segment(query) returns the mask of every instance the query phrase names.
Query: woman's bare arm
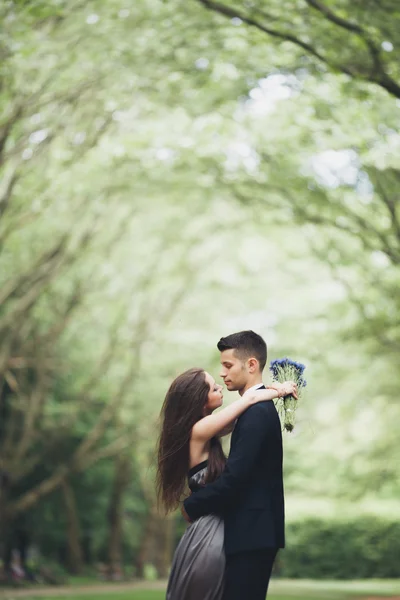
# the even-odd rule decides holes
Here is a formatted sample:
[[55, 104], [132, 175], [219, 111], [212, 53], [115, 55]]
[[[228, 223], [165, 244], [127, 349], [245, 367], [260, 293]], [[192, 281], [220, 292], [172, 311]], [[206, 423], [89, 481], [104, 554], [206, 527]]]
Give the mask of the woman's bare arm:
[[193, 426], [191, 438], [194, 441], [198, 441], [205, 442], [218, 435], [235, 421], [244, 411], [257, 402], [270, 400], [290, 394], [296, 395], [295, 383], [291, 382], [286, 382], [282, 384], [276, 384], [275, 388], [254, 390], [246, 393], [239, 399], [217, 413], [206, 416], [199, 421]]
[[231, 434], [235, 426], [236, 422], [236, 420], [234, 421], [223, 429], [218, 435], [219, 437], [223, 437], [227, 435]]

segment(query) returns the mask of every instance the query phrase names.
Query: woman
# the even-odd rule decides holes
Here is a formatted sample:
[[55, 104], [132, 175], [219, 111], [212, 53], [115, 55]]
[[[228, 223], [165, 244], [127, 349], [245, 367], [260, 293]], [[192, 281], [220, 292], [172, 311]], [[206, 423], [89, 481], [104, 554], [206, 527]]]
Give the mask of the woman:
[[[254, 403], [282, 397], [293, 391], [293, 382], [277, 383], [265, 389], [251, 390], [215, 415], [213, 411], [221, 406], [223, 397], [222, 386], [217, 384], [212, 376], [203, 370], [194, 368], [187, 371], [176, 378], [168, 390], [161, 413], [162, 423], [158, 452], [157, 490], [159, 499], [168, 513], [178, 507], [185, 491], [186, 478], [192, 494], [203, 485], [216, 479], [223, 471], [226, 459], [219, 438], [231, 432], [237, 418]], [[221, 600], [223, 592], [225, 559], [223, 546], [224, 538], [223, 520], [218, 515], [207, 515], [190, 524], [182, 538], [175, 553], [167, 591], [167, 600]]]

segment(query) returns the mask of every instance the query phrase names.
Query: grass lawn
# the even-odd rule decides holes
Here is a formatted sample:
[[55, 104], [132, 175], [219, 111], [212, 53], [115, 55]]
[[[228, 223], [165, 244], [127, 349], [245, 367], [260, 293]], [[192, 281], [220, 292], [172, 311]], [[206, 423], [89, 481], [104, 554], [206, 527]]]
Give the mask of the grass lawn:
[[[268, 600], [349, 600], [357, 598], [365, 599], [372, 596], [367, 593], [367, 595], [333, 591], [331, 590], [305, 590], [282, 593], [271, 591], [268, 596]], [[86, 594], [78, 596], [73, 596], [73, 600], [99, 600], [99, 596], [103, 600], [165, 600], [165, 591], [147, 590], [129, 592], [96, 594], [90, 595]], [[60, 600], [61, 597], [54, 596], [54, 598], [46, 597], [43, 600]], [[29, 600], [42, 600], [36, 597], [29, 597]], [[393, 596], [387, 595], [388, 600]]]
[[[400, 599], [400, 580], [367, 580], [343, 582], [331, 581], [289, 580], [272, 580], [268, 600], [347, 600], [366, 599], [380, 597]], [[101, 591], [88, 588], [85, 592], [84, 587], [76, 588], [76, 593], [73, 592], [73, 587], [68, 589], [68, 596], [61, 590], [58, 596], [56, 588], [46, 591], [46, 595], [35, 594], [34, 588], [19, 598], [27, 600], [59, 600], [63, 598], [73, 600], [165, 600], [165, 591], [161, 589], [135, 589], [129, 590], [125, 589], [117, 590], [114, 585], [112, 590], [107, 588], [108, 584], [104, 582]], [[3, 591], [0, 594], [0, 600], [18, 600], [11, 590], [7, 592]]]
[[400, 580], [368, 580], [346, 581], [306, 580], [272, 580], [270, 586], [270, 592], [267, 600], [290, 598], [294, 600], [297, 598], [324, 599], [330, 598], [340, 600], [348, 598], [367, 597], [378, 596], [390, 598], [396, 597], [400, 600]]
[[[102, 600], [165, 600], [165, 592], [157, 591], [151, 591], [148, 590], [144, 591], [133, 591], [130, 593], [126, 593], [101, 595]], [[314, 600], [334, 599], [347, 600], [348, 596], [344, 595], [334, 595], [336, 596], [328, 595], [329, 596], [323, 595], [310, 596], [308, 592], [306, 592], [302, 595], [278, 595], [270, 593], [267, 600], [304, 600], [307, 598], [313, 598]], [[75, 596], [73, 600], [99, 600], [99, 594], [91, 596]], [[245, 600], [251, 600], [249, 599], [242, 599]]]

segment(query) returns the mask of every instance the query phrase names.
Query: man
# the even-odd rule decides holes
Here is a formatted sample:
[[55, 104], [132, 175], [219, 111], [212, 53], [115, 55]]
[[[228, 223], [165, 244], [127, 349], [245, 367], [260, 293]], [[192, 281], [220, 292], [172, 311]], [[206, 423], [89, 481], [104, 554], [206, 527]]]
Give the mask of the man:
[[[185, 500], [184, 511], [192, 521], [204, 515], [213, 513], [222, 515], [224, 519], [226, 564], [224, 600], [265, 600], [272, 568], [278, 549], [284, 546], [284, 501], [282, 467], [282, 437], [280, 420], [273, 401], [254, 404], [238, 419], [232, 435], [230, 454], [224, 471], [220, 477]], [[221, 338], [218, 345], [221, 355], [221, 376], [229, 391], [237, 390], [242, 396], [245, 391], [263, 387], [262, 374], [267, 358], [267, 347], [262, 337], [252, 331], [244, 331]], [[296, 387], [293, 383], [292, 389], [285, 392], [296, 394]]]

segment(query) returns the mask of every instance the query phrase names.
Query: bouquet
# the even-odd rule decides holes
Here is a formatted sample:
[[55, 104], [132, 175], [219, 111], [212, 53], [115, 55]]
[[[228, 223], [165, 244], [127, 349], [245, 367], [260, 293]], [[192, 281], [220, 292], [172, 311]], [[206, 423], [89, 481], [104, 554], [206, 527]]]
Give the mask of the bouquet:
[[289, 432], [293, 431], [295, 423], [295, 413], [298, 401], [302, 398], [304, 389], [307, 383], [303, 376], [305, 368], [305, 365], [287, 358], [272, 360], [269, 367], [272, 374], [273, 380], [280, 383], [290, 380], [297, 384], [298, 392], [298, 400], [291, 395], [277, 399], [276, 406], [279, 414], [283, 422], [283, 428]]

